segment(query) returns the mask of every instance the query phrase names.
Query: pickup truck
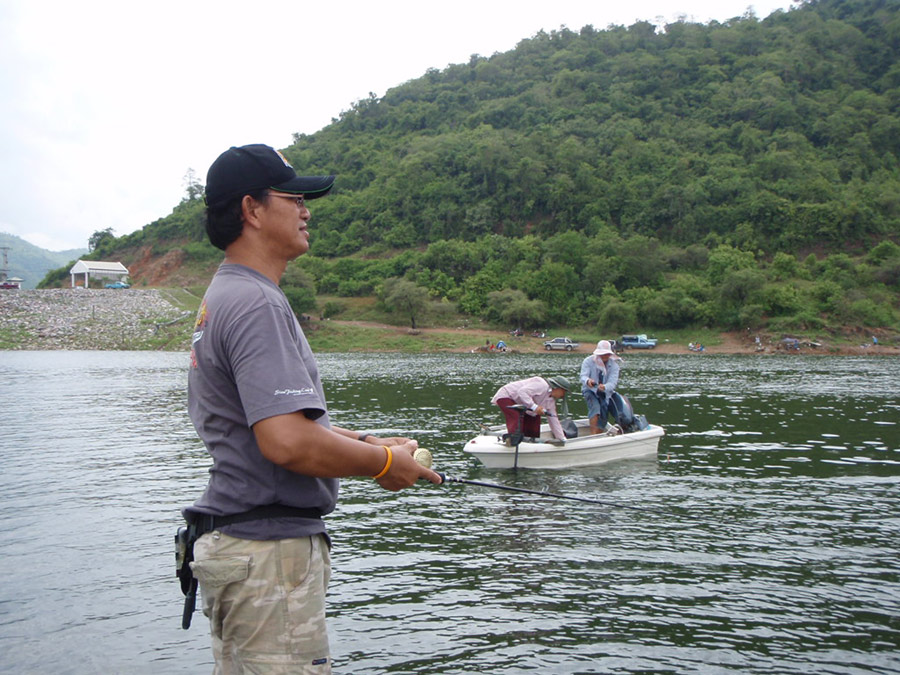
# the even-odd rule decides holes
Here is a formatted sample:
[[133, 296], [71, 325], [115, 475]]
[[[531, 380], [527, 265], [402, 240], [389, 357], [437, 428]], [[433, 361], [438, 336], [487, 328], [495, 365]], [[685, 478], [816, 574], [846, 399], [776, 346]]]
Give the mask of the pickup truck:
[[620, 342], [623, 348], [640, 349], [654, 349], [657, 345], [657, 340], [654, 338], [648, 338], [645, 333], [638, 335], [622, 335]]
[[571, 351], [580, 348], [580, 343], [572, 341], [569, 337], [557, 337], [543, 343], [546, 351], [557, 350], [562, 350]]

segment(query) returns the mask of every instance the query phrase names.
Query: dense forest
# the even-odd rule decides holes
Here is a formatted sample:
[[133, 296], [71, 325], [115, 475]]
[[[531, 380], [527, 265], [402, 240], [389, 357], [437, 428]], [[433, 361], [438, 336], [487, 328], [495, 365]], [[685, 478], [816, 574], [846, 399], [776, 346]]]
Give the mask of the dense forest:
[[[283, 284], [297, 311], [309, 311], [318, 296], [378, 295], [385, 306], [426, 305], [512, 326], [597, 325], [605, 331], [697, 326], [807, 331], [842, 326], [900, 329], [900, 0], [812, 0], [762, 19], [750, 14], [723, 23], [614, 26], [542, 32], [520, 42], [514, 50], [437, 70], [356, 103], [316, 134], [296, 136], [284, 153], [301, 173], [337, 173], [337, 187], [329, 198], [314, 202], [311, 253], [292, 265]], [[200, 185], [191, 183], [185, 200], [168, 216], [127, 237], [98, 237], [91, 257], [124, 256], [143, 247], [180, 246], [186, 264], [209, 264], [220, 256], [204, 241]]]

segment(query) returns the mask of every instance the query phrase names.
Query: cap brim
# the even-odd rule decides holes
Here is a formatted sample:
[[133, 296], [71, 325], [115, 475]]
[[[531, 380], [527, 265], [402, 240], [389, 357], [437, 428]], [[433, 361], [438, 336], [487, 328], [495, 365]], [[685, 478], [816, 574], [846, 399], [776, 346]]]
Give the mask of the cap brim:
[[303, 195], [305, 200], [309, 200], [325, 196], [333, 187], [335, 180], [335, 175], [327, 176], [297, 176], [286, 182], [270, 186], [271, 189], [292, 194]]

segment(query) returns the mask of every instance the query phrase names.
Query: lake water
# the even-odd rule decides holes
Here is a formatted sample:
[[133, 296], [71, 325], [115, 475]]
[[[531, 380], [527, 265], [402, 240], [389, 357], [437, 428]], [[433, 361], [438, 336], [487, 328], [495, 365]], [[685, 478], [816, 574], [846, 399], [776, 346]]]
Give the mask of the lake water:
[[[433, 451], [437, 469], [454, 476], [613, 502], [604, 506], [453, 484], [388, 493], [366, 479], [344, 481], [338, 510], [326, 519], [334, 544], [328, 618], [336, 673], [900, 673], [900, 358], [627, 354], [621, 389], [650, 421], [666, 428], [658, 457], [568, 471], [486, 471], [461, 451], [479, 423], [501, 421], [488, 399], [506, 381], [536, 374], [577, 376], [580, 355], [401, 355], [329, 354], [319, 358], [334, 422], [352, 428], [408, 434]], [[0, 352], [0, 655], [0, 673], [199, 673], [212, 671], [207, 622], [199, 611], [189, 632], [180, 628], [182, 598], [174, 573], [173, 534], [180, 521], [179, 509], [202, 492], [209, 462], [185, 412], [187, 354], [140, 352]], [[572, 412], [582, 416], [585, 403], [575, 398]]]

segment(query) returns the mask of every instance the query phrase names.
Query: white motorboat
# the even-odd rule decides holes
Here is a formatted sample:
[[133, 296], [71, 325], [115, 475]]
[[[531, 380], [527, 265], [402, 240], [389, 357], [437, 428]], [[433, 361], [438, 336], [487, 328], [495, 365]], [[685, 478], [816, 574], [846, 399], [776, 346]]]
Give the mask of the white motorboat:
[[609, 428], [603, 433], [591, 435], [588, 419], [575, 420], [578, 435], [564, 441], [555, 441], [547, 423], [542, 425], [540, 437], [535, 439], [524, 439], [516, 448], [505, 443], [506, 426], [483, 427], [482, 433], [469, 441], [464, 448], [465, 452], [473, 455], [487, 468], [494, 469], [513, 468], [546, 469], [558, 469], [594, 465], [620, 459], [653, 456], [657, 454], [659, 441], [665, 432], [661, 426], [645, 424], [644, 428], [622, 433], [621, 428]]

